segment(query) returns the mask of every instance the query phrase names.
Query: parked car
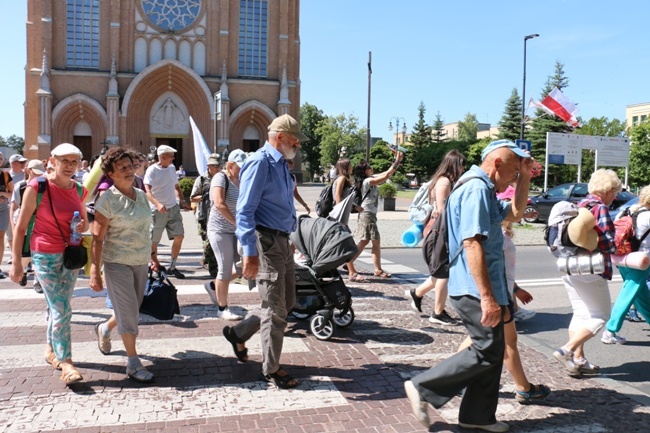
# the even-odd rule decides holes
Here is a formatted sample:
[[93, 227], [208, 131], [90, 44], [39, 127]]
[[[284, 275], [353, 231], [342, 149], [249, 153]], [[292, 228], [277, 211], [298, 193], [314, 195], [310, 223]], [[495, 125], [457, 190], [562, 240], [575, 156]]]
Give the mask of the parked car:
[[639, 202], [639, 197], [637, 196], [620, 206], [612, 210], [610, 210], [610, 216], [612, 220], [615, 220], [618, 215], [625, 209], [629, 208]]
[[[558, 202], [564, 200], [576, 203], [585, 198], [588, 193], [588, 183], [565, 183], [549, 189], [538, 196], [530, 197], [530, 203], [526, 209], [526, 213], [531, 216], [524, 217], [524, 221], [531, 223], [536, 222], [547, 222], [552, 206]], [[616, 209], [637, 196], [625, 190], [619, 193], [611, 205], [610, 210]]]

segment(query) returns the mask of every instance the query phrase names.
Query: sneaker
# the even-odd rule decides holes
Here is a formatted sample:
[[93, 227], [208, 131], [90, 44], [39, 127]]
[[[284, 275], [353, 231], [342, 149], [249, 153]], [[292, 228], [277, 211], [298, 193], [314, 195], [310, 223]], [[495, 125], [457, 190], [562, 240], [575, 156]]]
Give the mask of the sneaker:
[[575, 374], [579, 373], [579, 369], [573, 361], [573, 352], [562, 348], [558, 348], [553, 352], [553, 356], [560, 362], [563, 364], [570, 374]]
[[613, 333], [607, 330], [605, 330], [602, 335], [601, 339], [601, 343], [602, 342], [606, 344], [618, 344], [622, 345], [626, 343], [628, 341], [624, 338], [616, 335], [616, 333]]
[[455, 326], [459, 324], [459, 320], [452, 318], [444, 309], [441, 314], [437, 315], [433, 314], [429, 319], [430, 323], [442, 325], [447, 326]]
[[5, 273], [0, 270], [0, 279], [5, 279], [7, 277]]
[[217, 318], [221, 318], [225, 320], [234, 321], [242, 320], [243, 317], [239, 315], [234, 313], [228, 308], [227, 308], [223, 310], [217, 310], [217, 315], [216, 313]]
[[406, 395], [410, 403], [413, 412], [418, 421], [424, 426], [428, 429], [430, 426], [430, 421], [428, 413], [428, 405], [426, 401], [422, 401], [419, 392], [415, 386], [412, 381], [408, 380], [404, 384]]
[[216, 295], [215, 285], [213, 281], [208, 282], [204, 283], [204, 287], [214, 305], [218, 305], [218, 303]]
[[629, 309], [628, 313], [626, 315], [625, 319], [632, 322], [643, 322], [644, 320], [639, 314], [636, 309], [631, 308], [633, 309]]
[[108, 337], [104, 337], [101, 330], [102, 328], [102, 323], [95, 324], [95, 333], [97, 338], [98, 346], [99, 351], [104, 355], [109, 355], [111, 352], [111, 347], [112, 349], [110, 334]]
[[179, 279], [184, 279], [186, 278], [184, 274], [180, 271], [177, 269], [176, 268], [168, 270], [168, 275]]
[[515, 322], [524, 321], [529, 319], [535, 316], [536, 312], [535, 311], [522, 308], [520, 308], [515, 312], [514, 317]]
[[416, 312], [422, 312], [421, 306], [422, 304], [423, 297], [420, 297], [416, 295], [416, 291], [415, 289], [411, 289], [404, 292], [406, 297], [411, 300], [410, 305], [412, 310]]
[[33, 288], [35, 292], [39, 294], [43, 294], [43, 290], [41, 285], [40, 282], [35, 282]]
[[478, 429], [491, 432], [505, 432], [509, 430], [509, 425], [500, 421], [494, 422], [496, 423], [485, 425], [478, 425], [470, 424], [459, 422], [458, 425], [463, 428], [470, 429]]

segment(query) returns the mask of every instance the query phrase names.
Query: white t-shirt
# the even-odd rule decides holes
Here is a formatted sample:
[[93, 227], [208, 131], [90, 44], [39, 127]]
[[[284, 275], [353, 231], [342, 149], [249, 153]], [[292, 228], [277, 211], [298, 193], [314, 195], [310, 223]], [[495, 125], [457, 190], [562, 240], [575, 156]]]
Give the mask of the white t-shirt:
[[[177, 202], [175, 186], [178, 184], [178, 180], [176, 176], [176, 171], [174, 165], [172, 164], [165, 168], [156, 163], [147, 168], [144, 178], [144, 184], [150, 186], [152, 194], [158, 202], [168, 208], [175, 206]], [[149, 204], [152, 210], [156, 210], [156, 208], [153, 204]]]
[[361, 191], [362, 202], [361, 206], [364, 210], [364, 212], [369, 212], [375, 214], [378, 212], [378, 203], [379, 191], [378, 187], [370, 184], [372, 178], [369, 177], [364, 180], [362, 184]]

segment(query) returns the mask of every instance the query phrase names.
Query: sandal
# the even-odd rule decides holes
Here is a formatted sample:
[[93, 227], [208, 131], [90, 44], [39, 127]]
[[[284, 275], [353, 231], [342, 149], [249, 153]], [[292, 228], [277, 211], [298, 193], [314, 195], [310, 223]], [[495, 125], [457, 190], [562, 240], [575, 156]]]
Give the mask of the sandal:
[[524, 391], [515, 390], [515, 396], [517, 401], [521, 404], [525, 404], [533, 402], [535, 400], [540, 400], [545, 398], [551, 393], [550, 388], [542, 384], [538, 385], [530, 384], [530, 390], [526, 392]]
[[70, 368], [63, 372], [61, 376], [61, 380], [68, 386], [83, 381], [83, 378], [79, 372], [74, 368]]
[[242, 350], [238, 350], [237, 344], [245, 344], [245, 342], [240, 339], [235, 335], [233, 330], [231, 326], [227, 326], [223, 328], [223, 334], [227, 341], [231, 343], [234, 352], [236, 356], [240, 362], [244, 363], [248, 361], [247, 348], [245, 348]]
[[127, 376], [131, 379], [137, 382], [144, 383], [149, 383], [153, 382], [155, 378], [154, 374], [148, 371], [144, 366], [140, 365], [134, 370], [127, 366], [126, 369]]
[[599, 373], [600, 367], [591, 363], [585, 358], [578, 359], [574, 357], [574, 363], [577, 367], [579, 373], [594, 374]]
[[380, 269], [375, 271], [374, 274], [376, 277], [385, 278], [390, 278], [392, 275]]
[[351, 282], [364, 283], [368, 282], [366, 277], [358, 274], [359, 273], [354, 273], [348, 277], [348, 280]]
[[[283, 389], [291, 389], [296, 387], [300, 384], [297, 380], [288, 374], [281, 368], [274, 373], [263, 375], [264, 380], [274, 385], [278, 388]], [[279, 374], [282, 371], [284, 375]]]
[[51, 352], [45, 356], [45, 361], [57, 370], [61, 370], [61, 361], [58, 360], [53, 352]]

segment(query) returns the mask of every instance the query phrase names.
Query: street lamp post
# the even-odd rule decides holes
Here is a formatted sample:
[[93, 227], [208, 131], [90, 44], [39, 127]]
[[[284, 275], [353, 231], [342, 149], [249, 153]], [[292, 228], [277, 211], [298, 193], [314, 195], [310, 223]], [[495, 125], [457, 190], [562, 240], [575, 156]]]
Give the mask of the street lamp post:
[[405, 135], [407, 131], [407, 127], [405, 121], [405, 119], [401, 117], [392, 117], [389, 123], [388, 129], [389, 131], [393, 131], [392, 119], [393, 120], [395, 120], [396, 127], [395, 129], [396, 133], [395, 140], [395, 145], [399, 145], [399, 138], [400, 124], [400, 120], [403, 122], [402, 133], [405, 137]]
[[539, 34], [532, 34], [524, 37], [524, 44], [523, 67], [523, 75], [522, 98], [522, 106], [520, 139], [524, 140], [525, 124], [525, 99], [526, 77], [526, 44], [528, 40], [539, 36]]

